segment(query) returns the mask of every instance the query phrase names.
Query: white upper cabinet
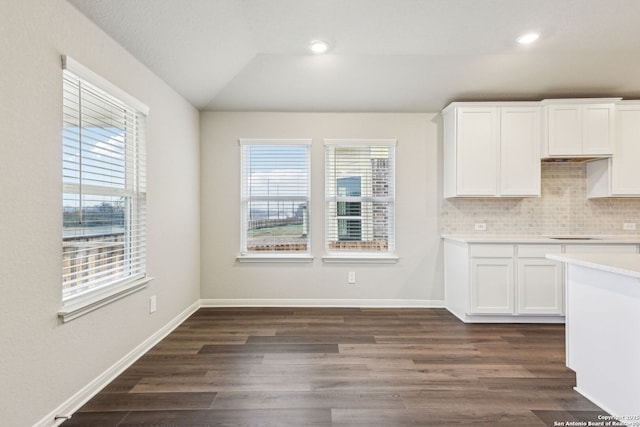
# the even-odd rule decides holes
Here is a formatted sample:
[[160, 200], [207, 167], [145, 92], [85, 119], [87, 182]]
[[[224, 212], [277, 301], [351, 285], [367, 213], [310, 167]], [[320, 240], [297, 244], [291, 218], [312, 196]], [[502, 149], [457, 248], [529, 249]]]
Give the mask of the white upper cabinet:
[[611, 157], [614, 153], [615, 118], [614, 120], [615, 104], [621, 98], [604, 98], [602, 99], [566, 99], [546, 100], [542, 101], [543, 113], [542, 158], [552, 158]]
[[541, 179], [540, 174], [541, 167], [539, 159], [540, 153], [540, 108], [536, 106], [527, 107], [523, 106], [520, 107], [500, 107], [500, 179], [499, 196], [540, 196]]
[[588, 198], [609, 197], [640, 197], [640, 101], [622, 101], [615, 106], [615, 155], [611, 158], [594, 161], [587, 164], [587, 194]]
[[444, 151], [445, 197], [466, 196], [495, 196], [497, 192], [498, 156], [498, 109], [494, 107], [460, 107], [451, 109], [444, 114]]
[[444, 197], [454, 197], [540, 197], [540, 109], [537, 103], [453, 103], [443, 110], [444, 126]]

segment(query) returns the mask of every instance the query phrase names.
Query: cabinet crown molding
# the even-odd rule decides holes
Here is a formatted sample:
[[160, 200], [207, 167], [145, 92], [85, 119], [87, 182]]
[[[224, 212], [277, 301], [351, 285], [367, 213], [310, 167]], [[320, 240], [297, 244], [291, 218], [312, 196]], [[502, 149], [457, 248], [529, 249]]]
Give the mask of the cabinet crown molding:
[[560, 104], [589, 104], [612, 103], [616, 103], [622, 101], [623, 98], [619, 97], [610, 97], [606, 98], [561, 98], [545, 99], [539, 102], [541, 105]]

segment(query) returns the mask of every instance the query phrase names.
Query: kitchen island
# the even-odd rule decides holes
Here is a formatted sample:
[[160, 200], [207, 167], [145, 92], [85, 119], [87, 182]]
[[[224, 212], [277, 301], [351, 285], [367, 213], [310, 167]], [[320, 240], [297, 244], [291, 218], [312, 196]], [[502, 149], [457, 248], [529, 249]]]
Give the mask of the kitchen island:
[[566, 289], [566, 362], [568, 367], [576, 372], [576, 390], [612, 415], [624, 417], [620, 420], [640, 420], [640, 254], [586, 253], [566, 254], [548, 254], [546, 258], [565, 263]]

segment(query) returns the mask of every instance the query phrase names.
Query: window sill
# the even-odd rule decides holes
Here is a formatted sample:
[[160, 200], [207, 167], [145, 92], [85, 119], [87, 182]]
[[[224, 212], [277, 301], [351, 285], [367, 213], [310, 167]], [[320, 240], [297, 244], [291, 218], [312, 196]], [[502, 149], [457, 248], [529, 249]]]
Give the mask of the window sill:
[[380, 255], [378, 254], [334, 254], [321, 257], [325, 263], [358, 263], [381, 264], [394, 264], [399, 261], [399, 257], [395, 255], [389, 254]]
[[306, 254], [301, 255], [297, 254], [277, 254], [279, 255], [271, 254], [258, 255], [252, 254], [245, 255], [240, 255], [236, 257], [237, 262], [242, 263], [309, 263], [313, 262], [313, 256]]
[[75, 319], [134, 293], [147, 287], [147, 284], [154, 278], [148, 277], [144, 277], [118, 286], [112, 287], [94, 296], [83, 299], [79, 301], [70, 303], [58, 312], [58, 317], [65, 323]]

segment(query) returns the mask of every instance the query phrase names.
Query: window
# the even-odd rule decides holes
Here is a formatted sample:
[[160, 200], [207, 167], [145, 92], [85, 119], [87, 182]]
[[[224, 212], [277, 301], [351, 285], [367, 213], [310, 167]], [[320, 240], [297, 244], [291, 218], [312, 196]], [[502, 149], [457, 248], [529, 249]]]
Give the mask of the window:
[[395, 194], [394, 190], [395, 168], [394, 164], [395, 140], [325, 140], [325, 149], [326, 251], [331, 254], [368, 253], [381, 255], [395, 253], [394, 227], [394, 212]]
[[[111, 85], [65, 56], [63, 76], [63, 117], [62, 147], [63, 195], [62, 199], [63, 219], [63, 237], [62, 299], [63, 307], [78, 306], [83, 308], [100, 305], [107, 299], [133, 292], [133, 288], [141, 286], [146, 274], [146, 247], [145, 214], [146, 210], [145, 157], [145, 129], [146, 107], [136, 107], [119, 97], [112, 95], [117, 89], [107, 92]], [[59, 315], [73, 317], [72, 311], [64, 310]]]
[[297, 255], [309, 254], [310, 250], [309, 224], [310, 140], [277, 140], [241, 139], [241, 219], [242, 229], [241, 256], [262, 255]]

